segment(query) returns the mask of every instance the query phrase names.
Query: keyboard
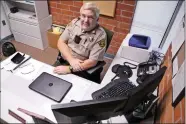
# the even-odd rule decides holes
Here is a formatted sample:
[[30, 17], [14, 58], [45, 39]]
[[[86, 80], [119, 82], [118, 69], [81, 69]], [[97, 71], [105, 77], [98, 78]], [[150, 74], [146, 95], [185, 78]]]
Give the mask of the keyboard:
[[129, 95], [131, 90], [136, 87], [136, 86], [131, 83], [128, 79], [117, 79], [111, 82], [101, 89], [97, 91], [96, 91], [93, 93], [92, 94], [93, 99], [97, 100], [107, 98], [118, 97], [123, 96], [127, 96]]

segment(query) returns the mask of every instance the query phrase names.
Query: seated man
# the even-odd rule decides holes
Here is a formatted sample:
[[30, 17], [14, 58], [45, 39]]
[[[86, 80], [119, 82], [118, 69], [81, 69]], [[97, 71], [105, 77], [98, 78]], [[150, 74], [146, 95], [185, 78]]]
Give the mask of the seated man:
[[106, 38], [106, 34], [103, 28], [99, 26], [98, 22], [99, 16], [99, 10], [95, 4], [93, 3], [86, 3], [81, 7], [80, 12], [80, 17], [73, 20], [69, 23], [60, 37], [58, 41], [58, 49], [59, 49], [61, 53], [61, 57], [58, 56], [58, 61], [55, 66], [54, 72], [58, 74], [66, 74], [71, 73], [75, 74], [84, 78], [90, 79], [91, 78], [85, 70], [95, 66], [96, 65], [98, 61], [103, 61], [104, 54], [106, 50], [107, 39]]

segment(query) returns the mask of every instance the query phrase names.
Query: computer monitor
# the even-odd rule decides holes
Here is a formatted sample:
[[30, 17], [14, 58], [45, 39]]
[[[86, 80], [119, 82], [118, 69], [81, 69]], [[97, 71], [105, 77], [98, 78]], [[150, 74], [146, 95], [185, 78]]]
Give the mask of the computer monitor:
[[105, 120], [115, 116], [123, 114], [127, 114], [132, 111], [150, 95], [152, 94], [152, 93], [156, 88], [159, 84], [166, 70], [165, 66], [158, 71], [154, 74], [146, 78], [145, 81], [134, 89], [132, 89], [131, 93], [127, 96], [118, 97], [106, 99], [98, 100], [92, 100], [76, 102], [61, 104], [52, 105], [51, 107], [55, 117], [58, 123], [77, 123], [94, 122], [102, 120]]
[[55, 117], [58, 123], [74, 123], [79, 124], [77, 123], [93, 122], [103, 120], [105, 120], [111, 117], [113, 117], [122, 114], [122, 111], [114, 112], [121, 103], [125, 103], [127, 101], [128, 97], [118, 97], [116, 98], [107, 99], [101, 100], [90, 100], [77, 102], [73, 102], [64, 104], [60, 104], [52, 105], [51, 107]]
[[116, 110], [116, 112], [119, 111], [123, 111], [124, 114], [127, 114], [134, 110], [134, 108], [135, 108], [141, 103], [145, 100], [148, 100], [148, 98], [155, 90], [161, 81], [167, 68], [165, 65], [164, 67], [163, 67], [158, 71], [154, 74], [147, 76], [143, 82], [144, 83], [142, 83], [134, 89], [132, 90], [131, 91], [130, 95], [128, 96], [129, 98], [127, 102], [124, 106], [122, 106]]

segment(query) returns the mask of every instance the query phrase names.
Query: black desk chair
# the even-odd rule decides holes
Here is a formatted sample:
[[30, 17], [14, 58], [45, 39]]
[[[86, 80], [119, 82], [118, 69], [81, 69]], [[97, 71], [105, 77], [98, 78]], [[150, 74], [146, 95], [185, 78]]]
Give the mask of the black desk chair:
[[[89, 76], [88, 80], [94, 81], [95, 82], [99, 84], [101, 83], [100, 75], [103, 69], [103, 66], [107, 63], [104, 61], [99, 61], [96, 66], [91, 68], [85, 71], [87, 72]], [[112, 39], [114, 33], [111, 31], [103, 27], [103, 28], [105, 31], [107, 35], [107, 43], [106, 50], [107, 50], [109, 46]], [[58, 56], [61, 56], [61, 53], [59, 52]]]

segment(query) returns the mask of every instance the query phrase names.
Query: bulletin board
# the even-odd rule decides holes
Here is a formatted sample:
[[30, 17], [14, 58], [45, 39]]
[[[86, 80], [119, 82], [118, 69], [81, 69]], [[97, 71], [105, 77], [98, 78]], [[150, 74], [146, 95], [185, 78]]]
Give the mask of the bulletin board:
[[[172, 80], [173, 92], [172, 97], [173, 95], [172, 102], [172, 106], [174, 106], [175, 107], [181, 100], [185, 95], [185, 87], [186, 87], [184, 76], [186, 73], [184, 70], [186, 66], [185, 50], [185, 48], [186, 50], [185, 45], [186, 47], [185, 40], [179, 49], [176, 53], [172, 60], [173, 66], [173, 73], [172, 78], [173, 76]], [[173, 48], [174, 50], [174, 46], [172, 46]]]
[[92, 2], [96, 4], [100, 10], [100, 14], [108, 16], [114, 17], [116, 6], [116, 0], [104, 1], [90, 0], [85, 0], [83, 1], [84, 3], [88, 2]]

